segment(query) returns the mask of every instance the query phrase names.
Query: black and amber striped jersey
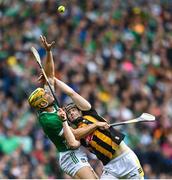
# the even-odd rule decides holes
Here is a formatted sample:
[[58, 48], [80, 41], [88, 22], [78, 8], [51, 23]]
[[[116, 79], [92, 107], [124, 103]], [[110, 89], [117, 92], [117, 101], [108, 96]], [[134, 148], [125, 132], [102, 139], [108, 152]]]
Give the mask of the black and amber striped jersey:
[[[91, 134], [90, 134], [83, 139], [81, 139], [81, 144], [86, 147], [93, 153], [96, 155], [99, 160], [101, 160], [104, 165], [105, 165], [112, 159], [115, 154], [115, 152], [119, 147], [119, 145], [124, 138], [126, 136], [113, 128], [111, 126], [109, 129], [105, 130], [98, 129], [96, 130]], [[81, 120], [77, 122], [77, 127], [83, 127], [96, 122], [97, 121], [105, 121], [102, 117], [98, 115], [96, 111], [93, 109], [92, 109], [88, 111], [82, 111], [83, 115], [82, 119], [79, 119]]]

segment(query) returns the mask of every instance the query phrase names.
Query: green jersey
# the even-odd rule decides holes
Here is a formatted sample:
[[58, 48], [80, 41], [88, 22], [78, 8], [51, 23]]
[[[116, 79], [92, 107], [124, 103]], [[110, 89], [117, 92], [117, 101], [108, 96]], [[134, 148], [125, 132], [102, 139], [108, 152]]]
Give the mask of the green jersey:
[[48, 137], [54, 144], [59, 152], [63, 152], [69, 150], [69, 147], [67, 146], [65, 138], [62, 136], [63, 132], [63, 125], [61, 120], [57, 113], [57, 108], [58, 107], [54, 106], [54, 111], [52, 112], [48, 112], [44, 111], [42, 112], [38, 112], [38, 117], [40, 124], [42, 127], [44, 132]]

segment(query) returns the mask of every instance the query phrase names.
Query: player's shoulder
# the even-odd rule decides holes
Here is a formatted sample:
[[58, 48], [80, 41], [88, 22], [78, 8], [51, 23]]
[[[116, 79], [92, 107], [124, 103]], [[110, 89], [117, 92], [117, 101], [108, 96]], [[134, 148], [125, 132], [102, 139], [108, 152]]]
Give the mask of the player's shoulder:
[[40, 113], [38, 117], [39, 121], [43, 121], [48, 123], [57, 122], [55, 123], [60, 122], [61, 124], [61, 119], [60, 118], [57, 114], [57, 112], [44, 112]]
[[86, 115], [91, 116], [95, 118], [99, 121], [104, 122], [106, 121], [102, 116], [98, 114], [95, 108], [91, 107], [91, 109], [87, 111], [82, 111], [82, 115], [84, 116], [88, 116]]
[[98, 115], [96, 110], [92, 107], [88, 110], [84, 111], [82, 111], [83, 116], [84, 115]]

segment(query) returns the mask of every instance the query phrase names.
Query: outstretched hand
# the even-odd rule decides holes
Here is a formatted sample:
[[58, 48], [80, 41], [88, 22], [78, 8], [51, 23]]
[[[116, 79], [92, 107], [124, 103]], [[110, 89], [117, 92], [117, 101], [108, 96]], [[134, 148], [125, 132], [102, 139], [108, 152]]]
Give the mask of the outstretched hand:
[[100, 121], [96, 122], [97, 127], [103, 130], [107, 129], [111, 126], [106, 122], [98, 122]]
[[53, 41], [50, 43], [47, 42], [46, 37], [41, 35], [40, 38], [41, 41], [43, 45], [46, 50], [46, 51], [50, 51], [53, 46], [54, 46], [55, 42], [56, 41]]

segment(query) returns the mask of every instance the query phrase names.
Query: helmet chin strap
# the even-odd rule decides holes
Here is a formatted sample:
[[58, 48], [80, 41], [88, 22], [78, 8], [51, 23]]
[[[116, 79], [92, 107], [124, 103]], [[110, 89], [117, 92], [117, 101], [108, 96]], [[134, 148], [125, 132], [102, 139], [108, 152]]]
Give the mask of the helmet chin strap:
[[82, 115], [81, 117], [79, 117], [72, 121], [69, 122], [73, 123], [71, 124], [78, 125], [83, 119]]

